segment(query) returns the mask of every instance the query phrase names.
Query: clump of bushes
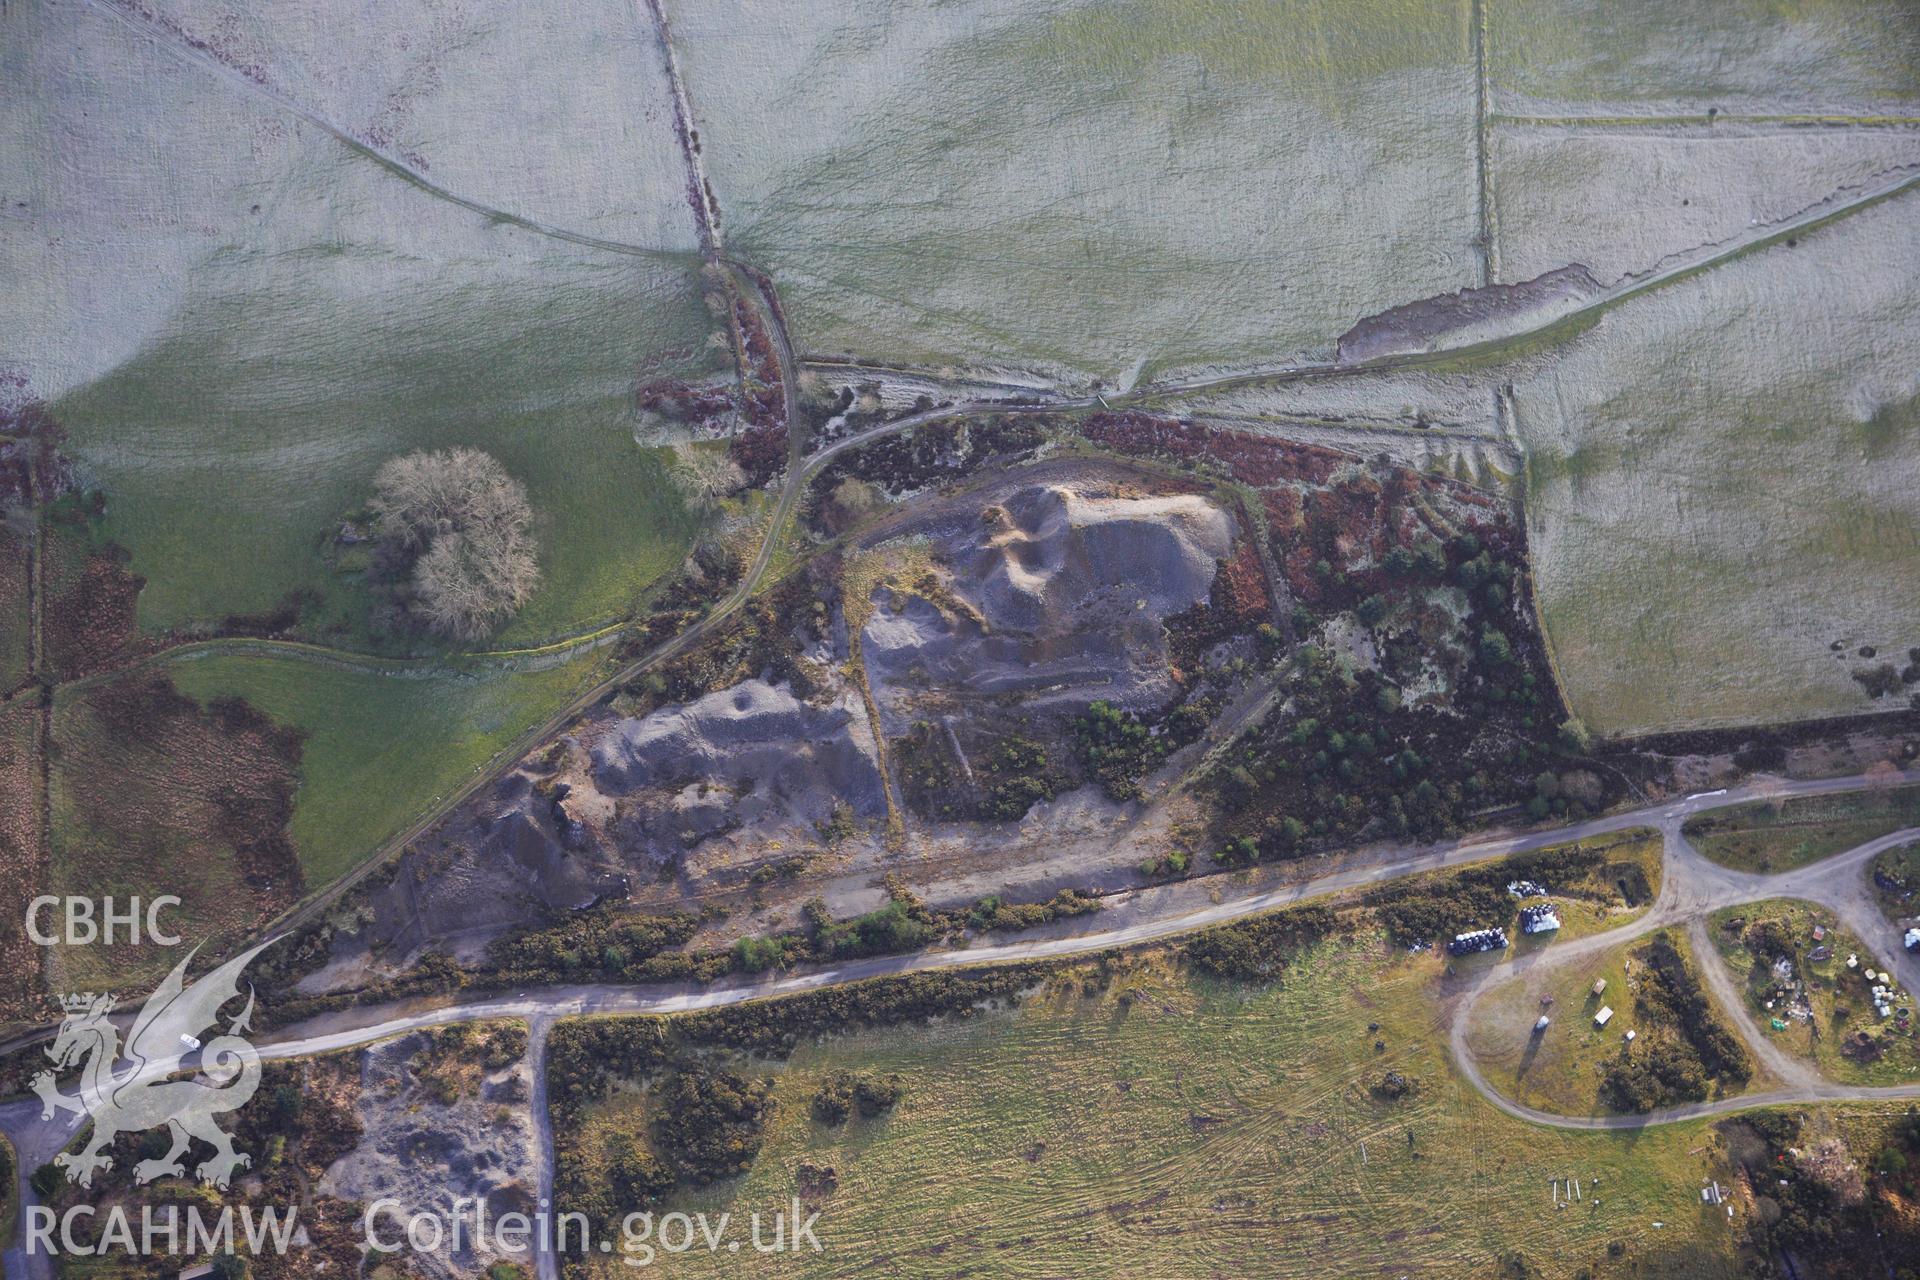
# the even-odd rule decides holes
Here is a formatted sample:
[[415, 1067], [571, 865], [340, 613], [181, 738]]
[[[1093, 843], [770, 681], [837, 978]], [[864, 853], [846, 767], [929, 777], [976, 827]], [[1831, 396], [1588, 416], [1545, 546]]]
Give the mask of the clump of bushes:
[[1105, 700], [1094, 701], [1073, 725], [1075, 749], [1081, 764], [1112, 800], [1122, 802], [1141, 798], [1140, 777], [1166, 754], [1166, 741], [1152, 732], [1150, 726], [1133, 712], [1125, 711]]
[[773, 1107], [771, 1081], [750, 1081], [730, 1071], [699, 1066], [681, 1066], [671, 1074], [653, 1098], [658, 1114], [652, 1126], [656, 1147], [678, 1180], [698, 1185], [743, 1173], [758, 1153], [763, 1140], [763, 1122]]
[[1390, 1070], [1370, 1087], [1370, 1091], [1376, 1098], [1387, 1101], [1399, 1101], [1415, 1089], [1415, 1082], [1400, 1072]]
[[1293, 908], [1230, 925], [1206, 930], [1189, 941], [1184, 948], [1185, 959], [1196, 969], [1215, 976], [1250, 981], [1266, 981], [1275, 978], [1295, 954], [1332, 933], [1339, 923], [1336, 914], [1324, 905], [1312, 905]]
[[1008, 903], [995, 896], [985, 897], [965, 912], [966, 926], [976, 931], [1017, 931], [1037, 927], [1057, 920], [1091, 913], [1101, 909], [1099, 900], [1072, 889], [1062, 889], [1052, 899], [1037, 903]]
[[881, 1078], [868, 1073], [837, 1072], [823, 1081], [811, 1104], [812, 1116], [822, 1124], [833, 1127], [843, 1124], [856, 1109], [863, 1118], [875, 1118], [893, 1107], [902, 1095], [903, 1087], [898, 1074]]
[[685, 944], [696, 933], [700, 917], [686, 912], [638, 915], [605, 905], [574, 914], [547, 928], [525, 931], [497, 941], [489, 949], [486, 969], [509, 981], [566, 981], [588, 976], [619, 978], [652, 978], [648, 964], [655, 956]]
[[1705, 1100], [1715, 1082], [1723, 1087], [1743, 1085], [1751, 1076], [1752, 1064], [1733, 1032], [1718, 1019], [1699, 982], [1669, 938], [1658, 934], [1640, 954], [1650, 973], [1636, 1001], [1640, 1015], [1672, 1032], [1621, 1052], [1603, 1071], [1600, 1098], [1617, 1111], [1639, 1113], [1683, 1102]]

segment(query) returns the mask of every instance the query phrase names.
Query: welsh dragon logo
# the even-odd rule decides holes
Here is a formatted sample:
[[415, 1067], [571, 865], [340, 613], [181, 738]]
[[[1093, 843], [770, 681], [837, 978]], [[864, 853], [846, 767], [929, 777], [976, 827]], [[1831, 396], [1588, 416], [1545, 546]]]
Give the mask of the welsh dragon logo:
[[[115, 1006], [114, 996], [87, 994], [63, 999], [66, 1015], [48, 1054], [56, 1068], [38, 1074], [31, 1083], [43, 1102], [43, 1120], [62, 1109], [92, 1121], [91, 1139], [82, 1151], [54, 1156], [70, 1181], [88, 1187], [96, 1170], [112, 1166], [109, 1149], [117, 1135], [168, 1126], [172, 1143], [165, 1155], [136, 1163], [135, 1180], [143, 1184], [163, 1176], [186, 1176], [181, 1157], [194, 1137], [214, 1147], [215, 1155], [196, 1167], [196, 1176], [215, 1187], [227, 1188], [235, 1169], [252, 1164], [249, 1156], [234, 1149], [231, 1135], [214, 1122], [216, 1115], [242, 1107], [256, 1092], [260, 1077], [260, 1055], [241, 1033], [248, 1031], [255, 1001], [249, 985], [245, 1007], [223, 1033], [202, 1044], [197, 1036], [216, 1027], [220, 1008], [239, 995], [239, 974], [268, 943], [262, 943], [188, 985], [184, 977], [192, 952], [178, 964], [135, 1015], [122, 1050], [119, 1029], [109, 1017]], [[75, 1097], [58, 1093], [54, 1073], [80, 1067], [79, 1091]], [[197, 1054], [197, 1073], [181, 1078]]]

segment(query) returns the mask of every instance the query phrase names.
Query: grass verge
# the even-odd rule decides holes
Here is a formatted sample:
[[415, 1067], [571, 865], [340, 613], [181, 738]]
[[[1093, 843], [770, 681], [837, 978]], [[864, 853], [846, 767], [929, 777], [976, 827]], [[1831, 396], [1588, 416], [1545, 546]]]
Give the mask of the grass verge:
[[1885, 789], [1752, 802], [1689, 818], [1682, 831], [1702, 855], [1723, 866], [1751, 872], [1774, 873], [1788, 871], [1842, 852], [1901, 827], [1920, 823], [1920, 786], [1909, 785]]

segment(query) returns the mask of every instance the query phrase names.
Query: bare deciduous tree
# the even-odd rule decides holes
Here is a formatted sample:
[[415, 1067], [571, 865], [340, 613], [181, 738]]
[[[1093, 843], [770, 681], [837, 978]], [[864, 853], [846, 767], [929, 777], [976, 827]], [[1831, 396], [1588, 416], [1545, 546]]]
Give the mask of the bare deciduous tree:
[[745, 485], [745, 476], [738, 464], [732, 461], [724, 449], [692, 444], [681, 444], [673, 448], [669, 474], [689, 505], [702, 510], [712, 508], [719, 499], [735, 492]]
[[530, 530], [533, 516], [524, 489], [492, 456], [478, 450], [463, 448], [418, 452], [387, 461], [375, 475], [372, 508], [379, 533], [413, 555], [411, 612], [423, 623], [451, 639], [474, 640], [491, 632], [528, 598], [539, 577]]

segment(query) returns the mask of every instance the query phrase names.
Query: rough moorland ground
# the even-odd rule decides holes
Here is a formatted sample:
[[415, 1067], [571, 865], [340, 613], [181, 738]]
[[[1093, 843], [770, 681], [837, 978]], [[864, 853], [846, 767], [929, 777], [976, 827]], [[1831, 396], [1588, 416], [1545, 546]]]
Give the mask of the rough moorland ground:
[[41, 838], [40, 763], [37, 745], [41, 715], [38, 706], [12, 705], [0, 711], [0, 908], [8, 925], [0, 934], [0, 1023], [27, 1019], [40, 1012], [39, 1003], [44, 991], [40, 949], [29, 942], [24, 926], [28, 903], [41, 892], [47, 877]]
[[[205, 706], [177, 691], [164, 673], [141, 672], [60, 696], [53, 718], [51, 893], [99, 898], [177, 896], [183, 904], [166, 922], [186, 938], [236, 940], [298, 899], [305, 887], [301, 866], [286, 832], [299, 779], [302, 746], [299, 731], [276, 724], [240, 699], [216, 699]], [[178, 958], [149, 942], [137, 947], [118, 945], [57, 947], [53, 964], [59, 990], [103, 989], [156, 977]]]

